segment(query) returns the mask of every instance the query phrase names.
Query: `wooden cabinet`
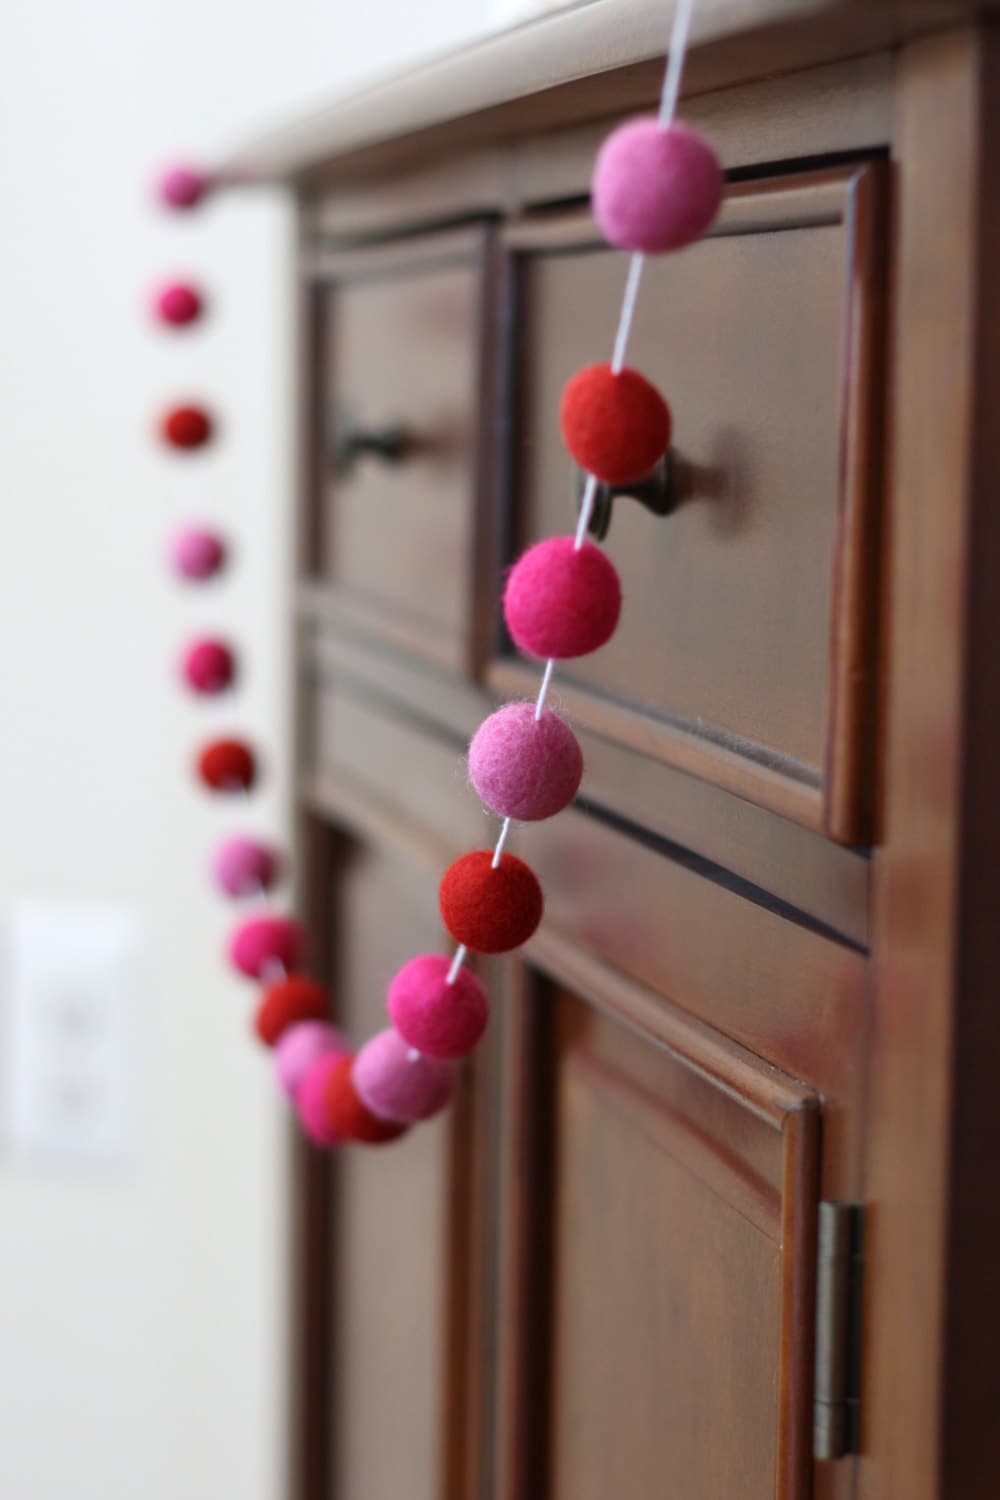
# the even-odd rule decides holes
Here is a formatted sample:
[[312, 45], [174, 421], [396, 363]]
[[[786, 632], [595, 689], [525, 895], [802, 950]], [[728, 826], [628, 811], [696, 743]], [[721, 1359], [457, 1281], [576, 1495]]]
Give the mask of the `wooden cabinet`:
[[[492, 1025], [448, 1116], [389, 1149], [324, 1158], [298, 1146], [293, 1500], [730, 1500], [985, 1500], [997, 1490], [987, 1371], [1000, 1316], [991, 1288], [1000, 1230], [995, 1188], [998, 934], [990, 875], [999, 853], [1000, 693], [992, 664], [1000, 542], [996, 509], [1000, 199], [989, 170], [1000, 122], [997, 32], [961, 7], [760, 2], [698, 10], [684, 116], [713, 135], [729, 175], [725, 209], [706, 241], [647, 267], [630, 358], [662, 387], [675, 412], [670, 514], [615, 498], [607, 546], [624, 579], [626, 607], [613, 643], [556, 676], [556, 698], [579, 731], [587, 772], [575, 807], [513, 836], [547, 893], [544, 925], [520, 954], [484, 965]], [[510, 650], [497, 609], [502, 569], [524, 543], [574, 526], [575, 477], [557, 436], [558, 393], [576, 366], [607, 358], [626, 265], [598, 242], [585, 204], [592, 152], [612, 121], [655, 100], [668, 16], [654, 0], [597, 0], [421, 70], [251, 151], [232, 170], [289, 181], [298, 201], [303, 360], [297, 654], [302, 903], [343, 1023], [359, 1040], [383, 1024], [385, 983], [411, 953], [442, 948], [435, 886], [448, 861], [496, 834], [465, 780], [463, 747], [497, 698], [533, 693], [538, 673]], [[836, 1255], [817, 1245], [819, 1222], [846, 1225]]]

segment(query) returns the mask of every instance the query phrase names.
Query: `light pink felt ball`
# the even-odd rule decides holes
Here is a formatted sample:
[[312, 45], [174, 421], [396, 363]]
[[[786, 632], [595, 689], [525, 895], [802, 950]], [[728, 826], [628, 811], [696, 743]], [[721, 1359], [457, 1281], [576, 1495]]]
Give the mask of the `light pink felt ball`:
[[351, 1048], [349, 1042], [335, 1027], [323, 1021], [304, 1021], [293, 1025], [285, 1031], [274, 1046], [274, 1067], [280, 1087], [293, 1102], [297, 1100], [305, 1076], [321, 1057], [349, 1055]]
[[573, 802], [582, 779], [583, 757], [575, 735], [562, 718], [547, 708], [536, 721], [534, 704], [522, 702], [505, 705], [483, 722], [470, 744], [468, 759], [469, 777], [482, 802], [496, 814], [522, 821], [537, 821], [554, 815]]
[[181, 669], [184, 680], [193, 691], [201, 695], [211, 695], [220, 693], [230, 686], [235, 676], [236, 666], [234, 654], [227, 644], [214, 638], [197, 639], [187, 647], [182, 658]]
[[153, 301], [153, 310], [159, 321], [172, 327], [184, 327], [198, 320], [202, 313], [204, 305], [202, 295], [195, 286], [187, 282], [167, 283], [156, 291]]
[[515, 564], [509, 576], [503, 602], [506, 623], [516, 645], [527, 654], [543, 659], [577, 657], [599, 649], [612, 636], [621, 610], [621, 588], [617, 572], [603, 551], [588, 540], [577, 550], [573, 536], [552, 537], [531, 547]]
[[224, 894], [237, 897], [250, 895], [269, 890], [275, 882], [278, 874], [278, 860], [270, 847], [256, 839], [236, 836], [225, 839], [217, 848], [212, 859], [212, 875], [216, 885]]
[[447, 981], [451, 961], [440, 953], [414, 957], [398, 971], [388, 987], [388, 1007], [390, 1018], [405, 1043], [431, 1058], [448, 1060], [463, 1057], [475, 1047], [487, 1024], [489, 1008], [487, 994], [481, 982], [470, 970], [462, 968], [451, 986]]
[[353, 1067], [353, 1081], [356, 1092], [368, 1109], [382, 1119], [396, 1123], [412, 1123], [429, 1118], [444, 1108], [453, 1096], [456, 1079], [455, 1064], [416, 1052], [393, 1028], [387, 1028], [370, 1039], [359, 1051]]
[[196, 207], [204, 196], [210, 184], [210, 179], [206, 173], [189, 165], [178, 163], [164, 170], [157, 181], [156, 188], [157, 197], [165, 207], [176, 210], [187, 210]]
[[230, 961], [236, 969], [250, 978], [263, 979], [274, 973], [286, 973], [297, 966], [304, 944], [302, 928], [295, 919], [266, 913], [247, 918], [240, 923], [231, 934], [228, 950]]
[[191, 526], [179, 531], [170, 543], [169, 556], [171, 567], [177, 576], [187, 581], [204, 581], [220, 572], [225, 562], [225, 545], [222, 539], [216, 532], [203, 528]]
[[629, 120], [607, 136], [596, 158], [592, 184], [592, 207], [600, 228], [608, 243], [621, 248], [653, 253], [679, 249], [700, 237], [713, 222], [722, 200], [723, 180], [719, 160], [708, 142], [688, 126], [676, 123], [664, 130], [654, 115]]
[[340, 1138], [331, 1124], [327, 1104], [328, 1087], [332, 1077], [343, 1057], [343, 1052], [336, 1051], [320, 1055], [306, 1070], [299, 1082], [296, 1100], [296, 1111], [304, 1132], [314, 1144], [326, 1148], [331, 1148], [339, 1143]]

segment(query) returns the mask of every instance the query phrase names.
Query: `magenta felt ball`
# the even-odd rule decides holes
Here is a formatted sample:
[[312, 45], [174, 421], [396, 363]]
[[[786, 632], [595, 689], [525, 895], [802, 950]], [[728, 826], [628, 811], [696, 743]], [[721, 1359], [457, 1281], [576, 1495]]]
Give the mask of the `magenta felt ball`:
[[234, 967], [247, 976], [256, 979], [266, 978], [275, 973], [287, 973], [297, 965], [303, 946], [303, 935], [301, 925], [292, 918], [272, 915], [268, 913], [248, 918], [239, 924], [232, 934], [229, 943], [229, 957]]
[[270, 847], [256, 839], [235, 836], [227, 839], [218, 846], [212, 858], [212, 874], [216, 885], [224, 894], [236, 897], [251, 895], [269, 890], [277, 878], [278, 862], [274, 852]]
[[175, 535], [170, 544], [169, 555], [171, 567], [177, 576], [187, 581], [203, 581], [217, 574], [223, 567], [225, 560], [225, 545], [221, 537], [214, 531], [197, 527], [187, 527]]
[[650, 253], [677, 250], [700, 237], [713, 222], [722, 200], [723, 182], [719, 160], [709, 143], [687, 125], [675, 124], [664, 130], [654, 115], [630, 120], [613, 131], [605, 140], [596, 159], [592, 185], [592, 205], [599, 227], [610, 245]]
[[198, 694], [209, 695], [222, 692], [231, 684], [235, 676], [236, 667], [234, 653], [224, 642], [210, 638], [195, 640], [185, 649], [181, 664], [182, 674], [188, 686]]
[[444, 1060], [460, 1058], [472, 1050], [482, 1035], [488, 1020], [488, 999], [484, 986], [470, 970], [462, 968], [451, 986], [446, 982], [452, 961], [443, 955], [431, 954], [414, 957], [395, 975], [388, 989], [388, 1008], [391, 1020], [404, 1041], [429, 1057]]
[[454, 1093], [456, 1078], [455, 1064], [418, 1053], [391, 1027], [372, 1037], [359, 1051], [353, 1066], [353, 1081], [356, 1092], [367, 1108], [382, 1119], [396, 1123], [412, 1123], [430, 1118], [446, 1106]]
[[535, 821], [555, 815], [574, 800], [582, 778], [583, 760], [577, 739], [565, 721], [548, 708], [537, 722], [533, 703], [511, 703], [498, 710], [482, 724], [471, 742], [468, 758], [470, 780], [482, 801], [496, 814], [522, 821]]
[[578, 550], [572, 536], [548, 538], [529, 549], [514, 566], [508, 578], [503, 605], [506, 622], [514, 642], [523, 651], [535, 657], [565, 659], [588, 654], [606, 643], [616, 629], [621, 607], [621, 589], [616, 569], [600, 548], [586, 540]]
[[155, 294], [153, 301], [153, 310], [159, 321], [173, 327], [184, 327], [198, 320], [203, 310], [204, 305], [202, 295], [195, 286], [186, 282], [174, 282], [159, 288]]
[[333, 1051], [320, 1056], [311, 1063], [299, 1081], [295, 1103], [298, 1117], [304, 1132], [314, 1144], [327, 1148], [338, 1145], [340, 1138], [330, 1122], [326, 1099], [329, 1083], [344, 1055], [341, 1051]]
[[209, 179], [206, 173], [187, 164], [176, 164], [162, 172], [157, 182], [156, 189], [158, 198], [163, 205], [171, 209], [184, 210], [193, 208], [201, 201], [209, 186]]
[[323, 1057], [348, 1055], [351, 1050], [349, 1042], [335, 1027], [323, 1021], [303, 1021], [290, 1026], [276, 1042], [274, 1050], [274, 1066], [279, 1085], [287, 1096], [293, 1101], [297, 1099], [303, 1080], [316, 1061]]

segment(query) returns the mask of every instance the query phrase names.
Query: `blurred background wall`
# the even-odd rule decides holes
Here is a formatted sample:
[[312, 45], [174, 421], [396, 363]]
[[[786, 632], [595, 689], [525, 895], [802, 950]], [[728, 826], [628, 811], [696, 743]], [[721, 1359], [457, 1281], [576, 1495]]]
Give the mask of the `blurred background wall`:
[[[172, 219], [150, 206], [148, 186], [154, 168], [175, 153], [210, 162], [247, 136], [330, 97], [349, 80], [464, 39], [514, 7], [485, 0], [324, 0], [6, 0], [0, 11], [0, 145], [4, 209], [0, 285], [0, 673], [0, 926], [8, 955], [18, 903], [63, 903], [70, 916], [109, 907], [137, 920], [142, 934], [141, 973], [129, 992], [135, 1033], [124, 1054], [138, 1103], [125, 1154], [102, 1164], [38, 1159], [12, 1142], [9, 962], [0, 966], [0, 1495], [7, 1500], [276, 1500], [281, 1492], [285, 1387], [285, 1122], [264, 1057], [246, 1040], [252, 988], [226, 975], [219, 954], [231, 916], [205, 880], [206, 857], [219, 834], [241, 826], [281, 834], [286, 822], [285, 576], [288, 552], [289, 218], [279, 195], [253, 191]], [[218, 807], [193, 786], [192, 752], [210, 730], [243, 726], [266, 748], [268, 780], [250, 807]], [[177, 689], [174, 662], [184, 638], [200, 626], [220, 627], [238, 639], [245, 670], [238, 696], [223, 706], [194, 705]], [[215, 518], [238, 544], [234, 571], [209, 592], [181, 592], [162, 567], [164, 541], [179, 521]], [[166, 458], [149, 435], [160, 407], [185, 395], [206, 399], [222, 417], [223, 439], [205, 458]], [[214, 301], [206, 324], [176, 337], [157, 332], [145, 312], [149, 286], [173, 270], [197, 274]]]

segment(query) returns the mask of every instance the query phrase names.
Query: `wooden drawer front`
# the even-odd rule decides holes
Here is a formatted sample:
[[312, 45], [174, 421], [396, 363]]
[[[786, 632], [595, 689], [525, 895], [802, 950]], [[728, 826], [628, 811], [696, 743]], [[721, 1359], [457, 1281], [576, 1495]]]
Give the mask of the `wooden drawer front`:
[[[876, 225], [881, 168], [872, 165], [734, 187], [713, 236], [683, 254], [648, 262], [628, 361], [658, 383], [673, 408], [682, 500], [672, 516], [656, 519], [630, 499], [617, 499], [607, 546], [622, 576], [626, 604], [618, 633], [606, 649], [561, 671], [565, 705], [586, 725], [846, 842], [864, 838], [874, 643], [869, 625], [876, 549], [874, 483], [879, 248]], [[625, 258], [598, 247], [590, 220], [578, 218], [520, 228], [513, 237], [520, 290], [521, 402], [513, 503], [516, 544], [572, 528], [572, 467], [558, 437], [557, 408], [566, 377], [610, 347], [622, 291]], [[507, 690], [525, 680], [510, 660], [494, 679]]]
[[[364, 252], [333, 262], [334, 281], [325, 298], [325, 374], [321, 421], [327, 452], [319, 484], [321, 507], [314, 561], [324, 581], [334, 587], [336, 607], [345, 620], [456, 669], [464, 669], [469, 655], [475, 506], [474, 481], [483, 238], [468, 231], [403, 249]], [[369, 432], [400, 426], [410, 447], [398, 463], [366, 453], [338, 477], [330, 452], [334, 432], [357, 427]]]
[[[607, 997], [555, 987], [530, 975], [514, 1020], [512, 1076], [524, 1078], [511, 1102], [512, 1161], [530, 1166], [508, 1178], [507, 1308], [514, 1335], [507, 1345], [501, 1413], [501, 1496], [544, 1495], [549, 1500], [658, 1500], [665, 1495], [704, 1500], [737, 1494], [747, 1500], [790, 1500], [810, 1494], [811, 1309], [819, 1119], [814, 1094], [701, 1028], [675, 1028], [670, 1051], [599, 1010]], [[516, 1069], [519, 1049], [532, 1068]]]

